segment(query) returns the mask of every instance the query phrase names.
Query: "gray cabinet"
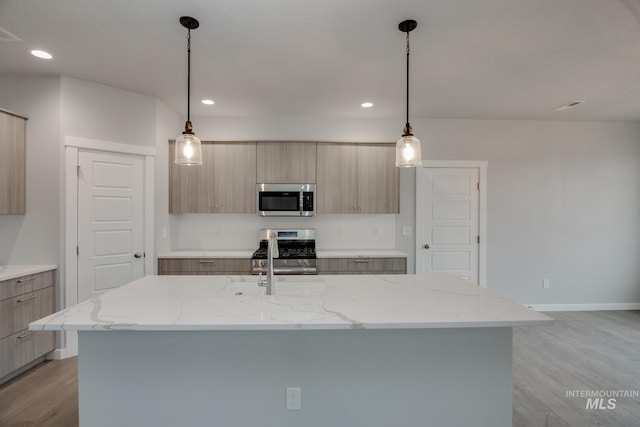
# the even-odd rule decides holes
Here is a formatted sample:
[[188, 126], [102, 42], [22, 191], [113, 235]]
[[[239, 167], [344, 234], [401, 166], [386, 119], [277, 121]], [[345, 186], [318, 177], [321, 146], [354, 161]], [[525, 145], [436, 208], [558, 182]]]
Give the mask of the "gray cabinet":
[[26, 214], [26, 125], [27, 119], [13, 113], [0, 109], [0, 214]]
[[169, 213], [256, 213], [255, 201], [256, 165], [256, 142], [202, 142], [203, 166], [183, 166], [174, 164], [175, 146], [175, 141], [169, 141]]
[[257, 145], [257, 175], [256, 179], [257, 183], [316, 183], [316, 142], [259, 142]]
[[222, 275], [226, 274], [235, 275], [244, 275], [251, 274], [251, 259], [235, 258], [158, 258], [158, 275]]
[[26, 276], [0, 282], [0, 378], [5, 376], [51, 351], [55, 348], [55, 333], [51, 331], [30, 331], [28, 327], [29, 323], [53, 313], [55, 309], [55, 269], [44, 272]]
[[318, 143], [317, 150], [317, 213], [348, 213], [371, 214], [399, 213], [399, 172], [395, 165], [395, 144]]
[[318, 258], [318, 274], [406, 274], [406, 258], [402, 257], [355, 257], [351, 258]]

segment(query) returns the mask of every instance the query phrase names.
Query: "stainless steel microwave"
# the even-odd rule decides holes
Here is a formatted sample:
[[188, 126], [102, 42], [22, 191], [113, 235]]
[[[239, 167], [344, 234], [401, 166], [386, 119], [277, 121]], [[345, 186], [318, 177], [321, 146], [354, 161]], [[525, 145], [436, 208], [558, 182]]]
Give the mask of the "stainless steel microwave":
[[256, 184], [257, 202], [256, 204], [258, 216], [315, 216], [316, 212], [315, 207], [315, 184]]

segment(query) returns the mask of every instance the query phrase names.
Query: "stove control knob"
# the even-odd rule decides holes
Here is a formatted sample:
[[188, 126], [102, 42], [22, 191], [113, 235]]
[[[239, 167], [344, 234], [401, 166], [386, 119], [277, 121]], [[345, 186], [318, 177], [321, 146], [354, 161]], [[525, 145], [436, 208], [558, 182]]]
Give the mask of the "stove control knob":
[[283, 260], [283, 266], [285, 266], [286, 268], [287, 264], [287, 260]]
[[304, 260], [303, 263], [304, 266], [307, 267], [309, 266], [309, 260]]
[[264, 260], [260, 260], [258, 261], [259, 267], [265, 267], [265, 262]]
[[298, 266], [303, 266], [303, 261], [301, 260], [298, 261]]

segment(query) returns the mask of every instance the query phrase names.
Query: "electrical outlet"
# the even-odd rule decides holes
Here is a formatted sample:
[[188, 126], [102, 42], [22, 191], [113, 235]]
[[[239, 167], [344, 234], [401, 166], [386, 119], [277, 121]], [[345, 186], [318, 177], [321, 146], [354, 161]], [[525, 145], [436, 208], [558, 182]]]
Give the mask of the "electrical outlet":
[[410, 226], [402, 226], [401, 232], [403, 236], [411, 236], [412, 232], [412, 227]]
[[301, 388], [286, 388], [286, 410], [301, 410]]
[[543, 279], [542, 284], [542, 288], [545, 289], [549, 289], [550, 287], [550, 283], [549, 279]]

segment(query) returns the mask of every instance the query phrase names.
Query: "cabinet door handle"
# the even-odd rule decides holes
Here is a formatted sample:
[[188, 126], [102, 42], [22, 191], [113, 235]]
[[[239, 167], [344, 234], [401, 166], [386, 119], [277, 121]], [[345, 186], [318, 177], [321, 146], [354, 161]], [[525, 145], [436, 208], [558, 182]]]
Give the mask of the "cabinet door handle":
[[31, 331], [27, 333], [17, 337], [17, 339], [19, 339], [20, 340], [30, 336], [31, 335], [37, 332], [35, 331]]
[[369, 263], [369, 259], [354, 259], [353, 262], [356, 263]]
[[214, 264], [215, 262], [215, 260], [199, 260], [199, 263], [204, 264]]
[[17, 303], [21, 303], [36, 299], [38, 297], [35, 295], [31, 296], [26, 298], [20, 299], [17, 300]]
[[35, 280], [36, 280], [38, 276], [31, 276], [33, 277], [24, 278], [17, 280], [17, 284], [21, 284]]

